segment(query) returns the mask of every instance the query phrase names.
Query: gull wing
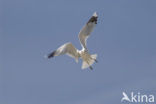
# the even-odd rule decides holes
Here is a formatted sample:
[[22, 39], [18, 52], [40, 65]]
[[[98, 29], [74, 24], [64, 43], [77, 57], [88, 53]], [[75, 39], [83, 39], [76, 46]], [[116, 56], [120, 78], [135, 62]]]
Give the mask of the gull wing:
[[88, 37], [89, 37], [91, 33], [93, 30], [93, 29], [97, 23], [97, 19], [98, 17], [96, 13], [97, 12], [95, 12], [92, 17], [91, 17], [87, 23], [80, 31], [78, 37], [79, 35], [79, 38], [82, 48], [87, 49], [87, 42], [86, 42]]
[[50, 53], [47, 57], [47, 58], [51, 58], [55, 56], [58, 56], [66, 54], [74, 58], [77, 58], [78, 57], [78, 53], [76, 48], [70, 43], [67, 43], [61, 46], [56, 50]]

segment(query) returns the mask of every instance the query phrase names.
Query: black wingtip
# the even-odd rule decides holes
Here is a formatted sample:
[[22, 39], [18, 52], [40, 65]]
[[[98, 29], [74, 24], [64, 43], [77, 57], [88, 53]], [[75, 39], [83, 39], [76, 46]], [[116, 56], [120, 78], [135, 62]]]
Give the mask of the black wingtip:
[[95, 22], [96, 25], [97, 23], [97, 18], [99, 17], [92, 16], [87, 23]]
[[47, 56], [48, 59], [54, 57], [54, 56], [56, 52], [57, 51], [54, 51]]

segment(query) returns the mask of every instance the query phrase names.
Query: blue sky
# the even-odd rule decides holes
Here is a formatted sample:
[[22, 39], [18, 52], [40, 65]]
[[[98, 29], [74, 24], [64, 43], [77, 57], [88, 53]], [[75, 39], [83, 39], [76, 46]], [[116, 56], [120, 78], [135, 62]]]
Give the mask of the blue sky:
[[[126, 93], [135, 92], [135, 93], [139, 92], [143, 94], [152, 94], [156, 96], [156, 48], [156, 0], [93, 0], [95, 1], [87, 0], [78, 0], [76, 1], [70, 0], [1, 0], [0, 22], [0, 68], [0, 103], [3, 104], [76, 104], [121, 104], [122, 92], [125, 91]], [[90, 17], [96, 10], [99, 16], [98, 24], [88, 40], [88, 48], [92, 54], [97, 53], [99, 63], [93, 65], [94, 70], [92, 71], [88, 69], [84, 70], [81, 70], [81, 59], [78, 64], [72, 59], [67, 56], [55, 57], [54, 59], [46, 60], [43, 56], [59, 47], [61, 45], [67, 42], [72, 42], [79, 50], [81, 47], [78, 38], [78, 34], [83, 25], [87, 22]]]

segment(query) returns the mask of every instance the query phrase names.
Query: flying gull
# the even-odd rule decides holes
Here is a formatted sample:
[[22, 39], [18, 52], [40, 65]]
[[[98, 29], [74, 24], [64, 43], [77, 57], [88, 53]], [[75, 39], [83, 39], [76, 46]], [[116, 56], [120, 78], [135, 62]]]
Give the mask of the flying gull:
[[76, 49], [70, 42], [66, 43], [58, 48], [58, 49], [52, 52], [45, 57], [49, 58], [53, 58], [52, 57], [66, 54], [66, 55], [70, 56], [75, 59], [75, 60], [78, 64], [78, 59], [81, 58], [83, 60], [82, 65], [82, 69], [85, 69], [89, 67], [92, 70], [93, 69], [91, 65], [95, 62], [97, 63], [96, 57], [97, 59], [97, 54], [93, 54], [91, 55], [88, 50], [87, 47], [87, 39], [90, 35], [94, 28], [97, 23], [97, 19], [98, 17], [96, 11], [85, 25], [80, 31], [78, 36], [81, 44], [82, 48], [81, 50]]

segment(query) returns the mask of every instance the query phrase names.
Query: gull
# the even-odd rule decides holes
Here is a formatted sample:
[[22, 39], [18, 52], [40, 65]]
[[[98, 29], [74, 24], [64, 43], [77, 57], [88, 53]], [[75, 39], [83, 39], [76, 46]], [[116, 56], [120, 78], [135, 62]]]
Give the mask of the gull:
[[74, 45], [73, 44], [69, 42], [64, 44], [57, 49], [51, 52], [50, 54], [46, 55], [47, 58], [51, 58], [55, 56], [58, 56], [66, 54], [67, 55], [75, 59], [75, 60], [78, 64], [78, 59], [81, 58], [83, 60], [82, 65], [82, 69], [90, 68], [92, 71], [93, 67], [92, 69], [92, 65], [95, 61], [97, 63], [96, 57], [97, 59], [97, 54], [93, 54], [91, 55], [88, 50], [87, 47], [87, 39], [90, 35], [94, 28], [97, 23], [97, 20], [98, 16], [96, 12], [95, 11], [89, 20], [83, 27], [80, 31], [78, 36], [79, 38], [80, 44], [81, 42], [82, 49], [80, 50], [76, 49]]

